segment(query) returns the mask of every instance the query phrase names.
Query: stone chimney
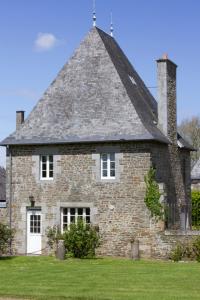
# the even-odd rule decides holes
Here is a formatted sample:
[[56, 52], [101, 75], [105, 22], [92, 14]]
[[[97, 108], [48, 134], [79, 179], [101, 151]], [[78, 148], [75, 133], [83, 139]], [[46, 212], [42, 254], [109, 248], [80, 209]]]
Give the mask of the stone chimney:
[[157, 60], [158, 96], [158, 126], [163, 133], [169, 138], [172, 143], [176, 144], [177, 140], [177, 119], [176, 96], [176, 71], [177, 65], [170, 60], [168, 58], [167, 54], [164, 54], [162, 59]]
[[22, 111], [16, 111], [16, 129], [17, 131], [20, 127], [23, 122], [24, 124], [24, 113], [26, 112]]

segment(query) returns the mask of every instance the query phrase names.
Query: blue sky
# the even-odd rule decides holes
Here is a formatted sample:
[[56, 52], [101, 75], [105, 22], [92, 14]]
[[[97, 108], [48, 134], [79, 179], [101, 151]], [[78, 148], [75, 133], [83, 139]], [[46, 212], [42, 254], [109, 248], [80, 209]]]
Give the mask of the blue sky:
[[[91, 20], [93, 0], [0, 0], [0, 102], [1, 106], [0, 115], [0, 141], [15, 130], [15, 112], [22, 109], [26, 111], [26, 117], [63, 65], [68, 59], [92, 26]], [[200, 0], [117, 0], [96, 0], [97, 26], [109, 32], [110, 12], [113, 11], [114, 36], [140, 75], [148, 86], [156, 86], [156, 69], [155, 60], [161, 57], [163, 53], [168, 53], [170, 59], [178, 64], [178, 80], [177, 84], [178, 108], [178, 120], [195, 115], [200, 115], [200, 94], [199, 90], [200, 82], [200, 40], [199, 36], [200, 28]], [[0, 165], [5, 165], [5, 151], [0, 146]], [[156, 89], [152, 89], [153, 93], [156, 97]]]

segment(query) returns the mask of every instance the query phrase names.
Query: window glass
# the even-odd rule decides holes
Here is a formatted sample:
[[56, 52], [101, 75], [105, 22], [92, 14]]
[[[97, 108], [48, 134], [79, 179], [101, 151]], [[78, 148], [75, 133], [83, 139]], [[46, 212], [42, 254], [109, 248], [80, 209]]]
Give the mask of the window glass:
[[61, 212], [62, 222], [62, 231], [66, 230], [70, 228], [70, 224], [77, 223], [78, 219], [84, 220], [88, 225], [90, 222], [90, 208], [86, 207], [88, 208], [78, 207], [80, 208], [63, 208]]
[[54, 172], [53, 171], [53, 155], [42, 155], [40, 161], [41, 159], [40, 168], [41, 179], [53, 179]]
[[111, 179], [115, 178], [115, 171], [116, 167], [115, 160], [115, 153], [105, 153], [101, 154], [101, 178], [104, 179]]

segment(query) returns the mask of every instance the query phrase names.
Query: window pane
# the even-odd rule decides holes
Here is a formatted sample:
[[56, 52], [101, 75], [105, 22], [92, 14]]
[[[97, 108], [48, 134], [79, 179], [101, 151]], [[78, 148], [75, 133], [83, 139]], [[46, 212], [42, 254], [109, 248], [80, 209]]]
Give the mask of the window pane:
[[67, 215], [68, 209], [67, 208], [63, 208], [63, 214], [66, 215]]
[[52, 178], [53, 178], [53, 171], [50, 171], [49, 173], [49, 177]]
[[63, 216], [63, 222], [66, 223], [67, 223], [68, 219], [67, 216]]
[[44, 164], [42, 164], [42, 170], [46, 170], [47, 166], [46, 163]]
[[103, 170], [103, 177], [107, 177], [107, 170]]
[[46, 171], [42, 171], [42, 177], [45, 178], [46, 176]]
[[51, 162], [52, 164], [53, 160], [53, 156], [51, 154], [49, 157], [49, 162]]
[[115, 161], [115, 155], [116, 154], [112, 153], [110, 155], [110, 161]]
[[78, 208], [78, 213], [79, 217], [81, 215], [83, 215], [83, 208]]
[[115, 177], [115, 170], [110, 170], [110, 175], [111, 177]]
[[90, 223], [90, 216], [86, 216], [86, 223]]
[[105, 162], [103, 162], [103, 167], [102, 165], [103, 169], [107, 169], [107, 161]]
[[75, 215], [75, 208], [70, 208], [70, 213], [71, 215]]
[[49, 170], [53, 171], [53, 164], [51, 162], [49, 165]]
[[70, 216], [70, 223], [75, 223], [75, 216]]
[[63, 224], [63, 229], [64, 231], [68, 229], [68, 225], [67, 224]]
[[115, 162], [111, 162], [110, 164], [110, 168], [113, 169], [115, 169]]
[[107, 161], [107, 154], [102, 154], [102, 159], [103, 161]]
[[47, 157], [46, 156], [42, 156], [42, 162], [46, 162], [47, 161]]
[[90, 208], [86, 208], [86, 215], [90, 215]]

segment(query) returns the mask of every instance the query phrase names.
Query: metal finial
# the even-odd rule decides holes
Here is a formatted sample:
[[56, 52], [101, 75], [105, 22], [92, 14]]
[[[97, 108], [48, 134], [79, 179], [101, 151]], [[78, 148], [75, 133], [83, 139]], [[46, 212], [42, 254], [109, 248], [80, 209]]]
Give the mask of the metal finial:
[[114, 29], [113, 26], [113, 22], [112, 11], [111, 13], [111, 19], [110, 30], [110, 34], [112, 38], [113, 36]]
[[93, 26], [96, 27], [96, 4], [95, 0], [93, 0]]

